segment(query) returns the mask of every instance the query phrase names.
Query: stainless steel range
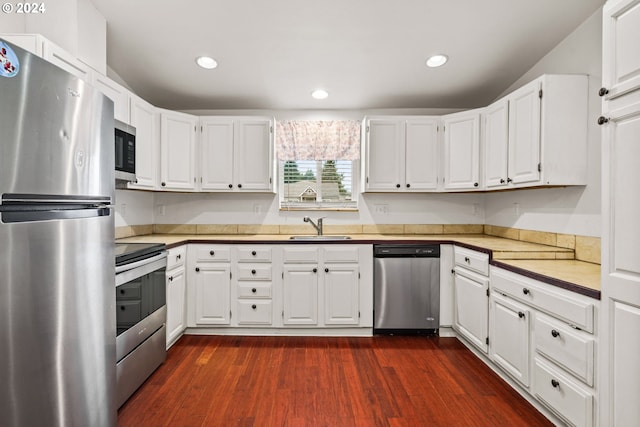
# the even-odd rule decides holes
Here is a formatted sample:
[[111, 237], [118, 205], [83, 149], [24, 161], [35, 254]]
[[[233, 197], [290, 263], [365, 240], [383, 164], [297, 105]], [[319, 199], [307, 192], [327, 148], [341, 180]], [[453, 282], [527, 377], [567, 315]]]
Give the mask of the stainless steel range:
[[117, 407], [122, 406], [126, 401], [166, 358], [166, 296], [165, 273], [167, 262], [167, 252], [164, 244], [125, 243], [116, 245], [116, 324], [117, 332], [116, 343]]

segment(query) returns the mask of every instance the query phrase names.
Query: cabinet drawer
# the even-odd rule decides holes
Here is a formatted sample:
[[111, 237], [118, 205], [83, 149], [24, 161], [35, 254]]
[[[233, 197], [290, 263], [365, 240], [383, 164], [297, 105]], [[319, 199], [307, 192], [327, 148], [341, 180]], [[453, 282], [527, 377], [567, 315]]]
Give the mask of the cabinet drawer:
[[177, 267], [184, 265], [185, 260], [186, 256], [186, 246], [179, 246], [179, 247], [168, 249], [167, 265], [166, 270], [170, 270]]
[[271, 298], [272, 292], [272, 286], [271, 282], [265, 283], [253, 283], [240, 282], [238, 285], [238, 298]]
[[247, 261], [255, 261], [270, 262], [272, 258], [272, 247], [240, 247], [237, 249], [238, 257], [238, 261], [242, 262]]
[[222, 262], [230, 262], [231, 257], [230, 254], [230, 246], [206, 245], [196, 245], [195, 248], [196, 256], [196, 260], [199, 262], [205, 261]]
[[588, 390], [573, 382], [566, 376], [541, 360], [536, 358], [534, 368], [535, 374], [535, 378], [533, 390], [536, 397], [573, 425], [589, 427], [593, 426], [593, 395]]
[[271, 264], [238, 264], [238, 280], [269, 280], [269, 282], [272, 278], [272, 269]]
[[351, 246], [328, 246], [323, 248], [324, 262], [329, 263], [357, 263], [358, 259], [359, 251], [357, 247]]
[[499, 268], [492, 268], [491, 283], [492, 288], [511, 297], [541, 309], [561, 319], [574, 326], [592, 333], [594, 329], [594, 303], [590, 299], [573, 293]]
[[489, 276], [489, 255], [485, 253], [479, 252], [456, 246], [454, 246], [454, 252], [455, 264], [462, 267], [469, 269], [485, 276]]
[[241, 325], [272, 324], [272, 303], [270, 299], [269, 301], [238, 301], [239, 315], [238, 324]]
[[575, 375], [589, 385], [593, 387], [594, 367], [594, 339], [586, 334], [571, 328], [562, 322], [544, 315], [537, 313], [535, 321], [535, 347], [538, 352], [546, 356], [561, 366]]
[[286, 263], [318, 263], [318, 247], [298, 246], [295, 247], [289, 246], [283, 248], [283, 261]]

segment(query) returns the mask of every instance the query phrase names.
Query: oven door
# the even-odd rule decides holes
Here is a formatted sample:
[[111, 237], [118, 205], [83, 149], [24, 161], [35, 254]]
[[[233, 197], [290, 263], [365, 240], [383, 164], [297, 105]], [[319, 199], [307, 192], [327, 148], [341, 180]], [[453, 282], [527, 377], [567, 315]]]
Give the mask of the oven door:
[[[137, 347], [166, 323], [166, 283], [165, 279], [166, 263], [166, 252], [146, 260], [140, 261], [130, 265], [121, 266], [117, 269], [126, 271], [117, 271], [116, 278], [116, 326], [117, 330], [116, 345], [117, 362], [122, 359]], [[133, 265], [134, 268], [125, 269]]]

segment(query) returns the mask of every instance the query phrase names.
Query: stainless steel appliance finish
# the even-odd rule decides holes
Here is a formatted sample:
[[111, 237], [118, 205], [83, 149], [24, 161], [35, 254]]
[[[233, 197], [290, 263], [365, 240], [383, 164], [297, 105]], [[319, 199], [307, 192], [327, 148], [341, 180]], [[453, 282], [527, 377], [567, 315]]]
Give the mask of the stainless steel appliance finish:
[[117, 181], [136, 182], [136, 131], [134, 127], [120, 121], [114, 120], [115, 132], [115, 177]]
[[0, 40], [0, 46], [16, 66], [14, 76], [0, 75], [0, 278], [0, 412], [3, 426], [99, 426], [112, 427], [116, 425], [115, 386], [115, 307], [113, 243], [114, 218], [111, 209], [114, 193], [113, 102], [84, 82], [22, 49]]
[[374, 245], [374, 333], [436, 333], [439, 326], [440, 249], [438, 245]]
[[116, 388], [117, 392], [116, 403], [119, 408], [166, 358], [166, 290], [165, 273], [167, 262], [167, 252], [164, 244], [117, 244], [116, 249], [116, 324], [117, 328], [116, 349]]

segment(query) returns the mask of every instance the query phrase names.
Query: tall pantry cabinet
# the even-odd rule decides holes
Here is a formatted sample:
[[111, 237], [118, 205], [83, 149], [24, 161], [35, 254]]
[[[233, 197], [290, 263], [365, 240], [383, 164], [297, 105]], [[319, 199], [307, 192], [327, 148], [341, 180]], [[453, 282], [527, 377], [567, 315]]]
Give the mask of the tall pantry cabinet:
[[639, 161], [640, 157], [640, 0], [609, 0], [603, 8], [603, 59], [602, 116], [597, 119], [602, 126], [602, 190], [603, 204], [601, 321], [602, 328], [600, 348], [600, 426], [624, 426], [637, 425], [640, 415], [640, 365], [637, 360], [640, 353], [640, 220], [640, 193], [637, 188], [640, 177]]

